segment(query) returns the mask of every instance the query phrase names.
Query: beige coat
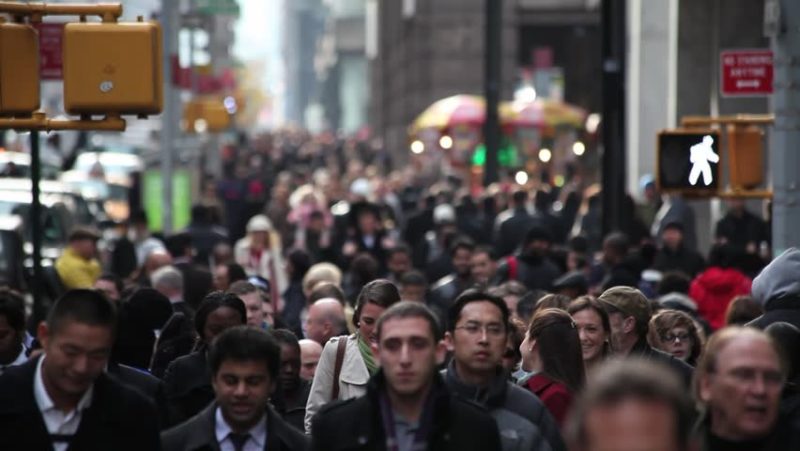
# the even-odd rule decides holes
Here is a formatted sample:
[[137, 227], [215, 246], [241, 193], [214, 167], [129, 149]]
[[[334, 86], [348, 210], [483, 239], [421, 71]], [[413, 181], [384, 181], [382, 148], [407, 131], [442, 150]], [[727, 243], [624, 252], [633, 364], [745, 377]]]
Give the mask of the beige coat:
[[358, 347], [356, 335], [354, 334], [347, 337], [333, 337], [325, 345], [316, 370], [307, 403], [305, 417], [305, 427], [306, 433], [310, 433], [312, 417], [326, 404], [331, 401], [333, 376], [339, 339], [347, 339], [339, 380], [339, 399], [343, 400], [363, 396], [366, 392], [366, 386], [369, 379], [369, 374]]

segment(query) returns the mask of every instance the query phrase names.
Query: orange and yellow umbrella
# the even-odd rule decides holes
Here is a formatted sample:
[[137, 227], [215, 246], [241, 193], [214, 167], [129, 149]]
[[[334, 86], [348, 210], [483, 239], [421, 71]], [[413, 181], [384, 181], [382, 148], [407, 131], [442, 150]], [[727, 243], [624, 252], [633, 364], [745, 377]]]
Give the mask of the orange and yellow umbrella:
[[512, 112], [506, 119], [508, 120], [502, 124], [522, 128], [540, 128], [566, 126], [571, 126], [577, 128], [582, 127], [586, 118], [586, 112], [581, 108], [565, 103], [548, 99], [537, 99], [532, 102], [511, 102], [508, 106]]

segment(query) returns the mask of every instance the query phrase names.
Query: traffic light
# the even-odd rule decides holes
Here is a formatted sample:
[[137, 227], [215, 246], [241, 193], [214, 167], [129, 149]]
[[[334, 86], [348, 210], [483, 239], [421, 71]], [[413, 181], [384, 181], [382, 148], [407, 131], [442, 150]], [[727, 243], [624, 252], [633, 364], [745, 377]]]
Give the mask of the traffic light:
[[163, 103], [162, 94], [162, 45], [161, 28], [156, 22], [140, 22], [130, 23], [70, 23], [65, 26], [63, 50], [64, 98], [65, 109], [69, 114], [84, 115], [98, 115], [111, 113], [144, 115], [159, 114]]
[[745, 126], [739, 126], [732, 124], [728, 126], [728, 146], [730, 163], [729, 170], [731, 187], [735, 190], [747, 190], [755, 188], [762, 184], [764, 171], [763, 164], [763, 129], [755, 125]]
[[204, 99], [196, 99], [186, 103], [184, 107], [182, 126], [184, 130], [189, 133], [220, 132], [225, 130], [231, 125], [231, 117], [222, 100], [217, 98], [206, 98]]
[[18, 23], [0, 23], [0, 115], [9, 116], [28, 116], [39, 108], [40, 104], [39, 71], [39, 55], [38, 34], [32, 26]]
[[680, 129], [660, 132], [658, 136], [657, 157], [657, 183], [661, 192], [679, 192], [690, 195], [701, 196], [712, 196], [717, 194], [720, 186], [720, 145], [719, 132], [715, 130]]

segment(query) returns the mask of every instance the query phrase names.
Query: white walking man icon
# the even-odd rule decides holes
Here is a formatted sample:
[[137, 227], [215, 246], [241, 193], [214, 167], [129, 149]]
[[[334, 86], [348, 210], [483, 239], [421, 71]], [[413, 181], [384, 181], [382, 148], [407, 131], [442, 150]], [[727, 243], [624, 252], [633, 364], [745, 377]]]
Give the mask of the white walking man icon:
[[708, 135], [703, 137], [703, 141], [690, 147], [690, 161], [693, 165], [689, 175], [689, 183], [696, 186], [702, 173], [704, 185], [708, 186], [713, 182], [713, 178], [710, 163], [719, 163], [719, 155], [715, 153], [712, 147], [714, 140], [712, 136]]

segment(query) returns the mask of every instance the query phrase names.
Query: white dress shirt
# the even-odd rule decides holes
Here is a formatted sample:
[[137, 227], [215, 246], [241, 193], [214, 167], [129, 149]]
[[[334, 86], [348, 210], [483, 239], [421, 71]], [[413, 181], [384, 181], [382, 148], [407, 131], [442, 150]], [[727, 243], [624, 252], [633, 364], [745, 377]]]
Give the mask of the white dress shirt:
[[[244, 446], [243, 451], [264, 451], [267, 436], [266, 419], [266, 415], [263, 415], [261, 419], [248, 431], [249, 437]], [[228, 437], [233, 431], [226, 422], [221, 412], [221, 408], [217, 407], [215, 415], [215, 435], [221, 451], [236, 451], [232, 442]]]
[[[82, 416], [83, 411], [87, 409], [91, 404], [93, 393], [93, 385], [86, 391], [78, 403], [75, 409], [66, 413], [56, 408], [45, 387], [42, 377], [42, 364], [46, 357], [44, 355], [37, 364], [34, 380], [34, 394], [37, 405], [42, 415], [47, 429], [50, 434], [69, 435], [73, 435], [77, 432]], [[69, 446], [69, 442], [63, 441], [53, 442], [53, 447], [55, 451], [65, 451]]]

